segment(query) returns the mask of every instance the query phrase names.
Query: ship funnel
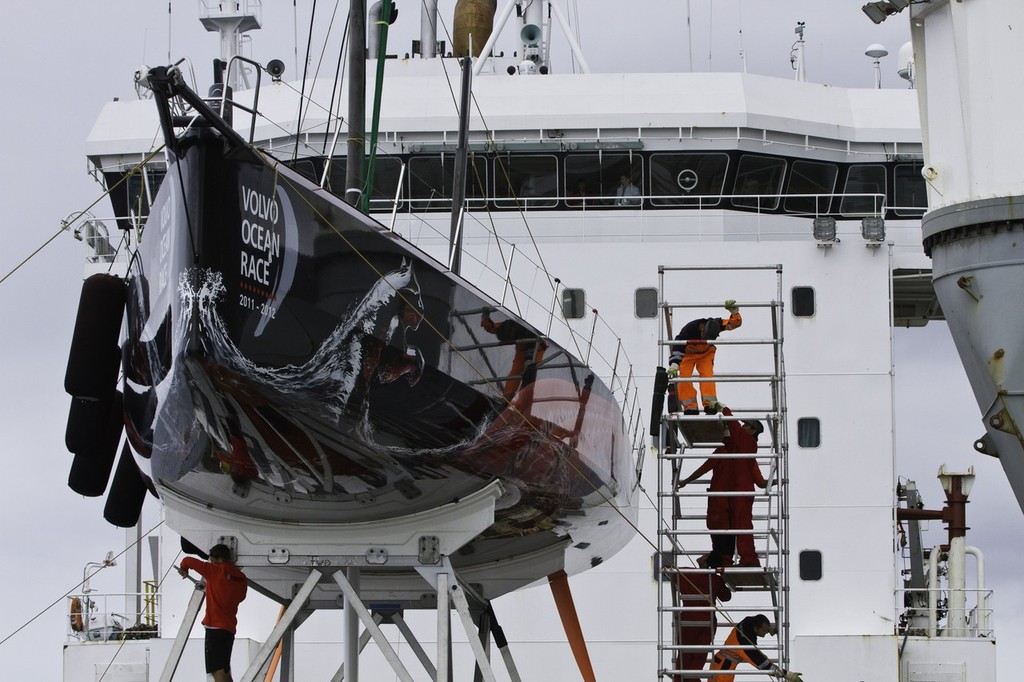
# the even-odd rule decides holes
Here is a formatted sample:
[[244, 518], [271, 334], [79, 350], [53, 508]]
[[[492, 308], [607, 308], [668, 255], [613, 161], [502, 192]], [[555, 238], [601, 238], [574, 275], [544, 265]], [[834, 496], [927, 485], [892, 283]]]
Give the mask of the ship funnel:
[[520, 37], [523, 43], [528, 46], [535, 46], [539, 43], [542, 34], [540, 27], [535, 24], [525, 24], [520, 32]]
[[458, 0], [455, 7], [453, 24], [452, 41], [455, 56], [466, 56], [469, 52], [471, 42], [473, 57], [479, 57], [483, 47], [491, 36], [496, 8], [496, 0]]

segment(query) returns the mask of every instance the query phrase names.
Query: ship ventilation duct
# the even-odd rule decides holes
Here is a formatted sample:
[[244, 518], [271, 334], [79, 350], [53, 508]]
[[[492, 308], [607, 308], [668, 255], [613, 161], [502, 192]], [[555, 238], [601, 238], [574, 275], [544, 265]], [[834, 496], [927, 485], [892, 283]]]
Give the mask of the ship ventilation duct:
[[469, 52], [471, 43], [474, 57], [479, 57], [483, 46], [487, 43], [493, 29], [494, 16], [496, 12], [496, 0], [458, 0], [454, 11], [453, 32], [452, 36], [454, 56], [466, 56]]

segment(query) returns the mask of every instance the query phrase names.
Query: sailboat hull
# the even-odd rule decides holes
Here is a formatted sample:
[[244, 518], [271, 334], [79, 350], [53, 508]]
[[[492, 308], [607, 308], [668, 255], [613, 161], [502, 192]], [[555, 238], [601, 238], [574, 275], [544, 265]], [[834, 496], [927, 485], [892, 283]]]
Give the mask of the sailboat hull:
[[[249, 519], [339, 532], [339, 525], [396, 521], [448, 505], [500, 482], [492, 523], [462, 552], [464, 566], [493, 561], [492, 545], [504, 559], [581, 543], [588, 552], [555, 568], [576, 571], [603, 561], [630, 539], [636, 490], [630, 443], [614, 396], [583, 362], [367, 217], [272, 160], [241, 150], [229, 151], [219, 134], [206, 130], [184, 141], [155, 202], [129, 282], [128, 335], [123, 349], [128, 433], [166, 505], [188, 501], [190, 527], [177, 529], [197, 546], [227, 534]], [[549, 574], [540, 564], [521, 577], [524, 584]], [[262, 561], [239, 551], [242, 564]]]

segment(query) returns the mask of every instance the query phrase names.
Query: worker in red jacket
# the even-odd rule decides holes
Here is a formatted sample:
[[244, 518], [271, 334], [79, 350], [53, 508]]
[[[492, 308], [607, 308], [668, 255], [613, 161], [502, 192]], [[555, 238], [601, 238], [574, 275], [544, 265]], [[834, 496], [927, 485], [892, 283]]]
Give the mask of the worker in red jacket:
[[231, 682], [230, 661], [236, 629], [238, 605], [245, 599], [247, 591], [247, 578], [232, 561], [231, 551], [225, 544], [217, 544], [209, 550], [209, 563], [189, 556], [182, 560], [178, 571], [183, 578], [188, 576], [189, 569], [196, 571], [205, 579], [206, 605], [205, 614], [202, 622], [206, 630], [205, 639], [205, 650], [206, 672], [213, 675], [214, 682]]
[[[731, 313], [729, 318], [706, 318], [693, 320], [682, 327], [674, 339], [684, 343], [672, 345], [668, 371], [669, 378], [692, 376], [694, 368], [702, 378], [714, 377], [714, 363], [716, 347], [707, 341], [717, 339], [722, 331], [731, 331], [742, 325], [742, 319], [735, 301], [731, 299], [725, 301], [725, 308]], [[676, 386], [677, 395], [684, 414], [698, 414], [697, 391], [692, 382], [678, 382]], [[705, 411], [710, 414], [715, 412], [719, 404], [717, 397], [716, 384], [712, 381], [703, 381], [701, 385], [701, 398]]]
[[[717, 601], [730, 601], [733, 593], [727, 587], [721, 574], [717, 572], [708, 572], [708, 554], [697, 558], [698, 569], [681, 569], [674, 577], [679, 606], [686, 610], [675, 612], [676, 643], [685, 646], [710, 646], [714, 640], [717, 627], [716, 608]], [[675, 668], [681, 670], [702, 670], [707, 662], [708, 651], [677, 651], [674, 660]], [[686, 674], [673, 676], [673, 682], [701, 682], [701, 678]]]
[[[712, 550], [709, 556], [708, 565], [714, 568], [733, 565], [733, 556], [738, 549], [741, 566], [760, 566], [752, 534], [716, 534], [714, 530], [753, 530], [752, 517], [753, 496], [754, 486], [766, 489], [766, 482], [754, 457], [734, 458], [722, 458], [710, 457], [689, 476], [679, 482], [676, 488], [681, 488], [711, 471], [712, 475], [709, 491], [713, 493], [746, 493], [741, 495], [711, 495], [708, 499], [706, 525], [711, 532]], [[759, 420], [729, 420], [728, 425], [728, 434], [723, 440], [723, 446], [715, 450], [714, 454], [757, 454], [757, 438], [764, 428]], [[725, 406], [721, 412], [727, 416], [732, 416], [731, 410]]]

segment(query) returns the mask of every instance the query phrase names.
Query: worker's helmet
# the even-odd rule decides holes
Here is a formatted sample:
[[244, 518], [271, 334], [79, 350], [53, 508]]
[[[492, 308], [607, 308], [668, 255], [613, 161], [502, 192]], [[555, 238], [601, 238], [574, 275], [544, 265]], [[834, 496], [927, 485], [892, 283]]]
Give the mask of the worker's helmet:
[[749, 428], [752, 434], [755, 438], [759, 436], [764, 430], [764, 426], [760, 420], [744, 420], [743, 425]]
[[707, 340], [712, 340], [717, 339], [721, 332], [721, 326], [722, 328], [721, 320], [717, 318], [709, 318], [704, 324], [703, 338]]

